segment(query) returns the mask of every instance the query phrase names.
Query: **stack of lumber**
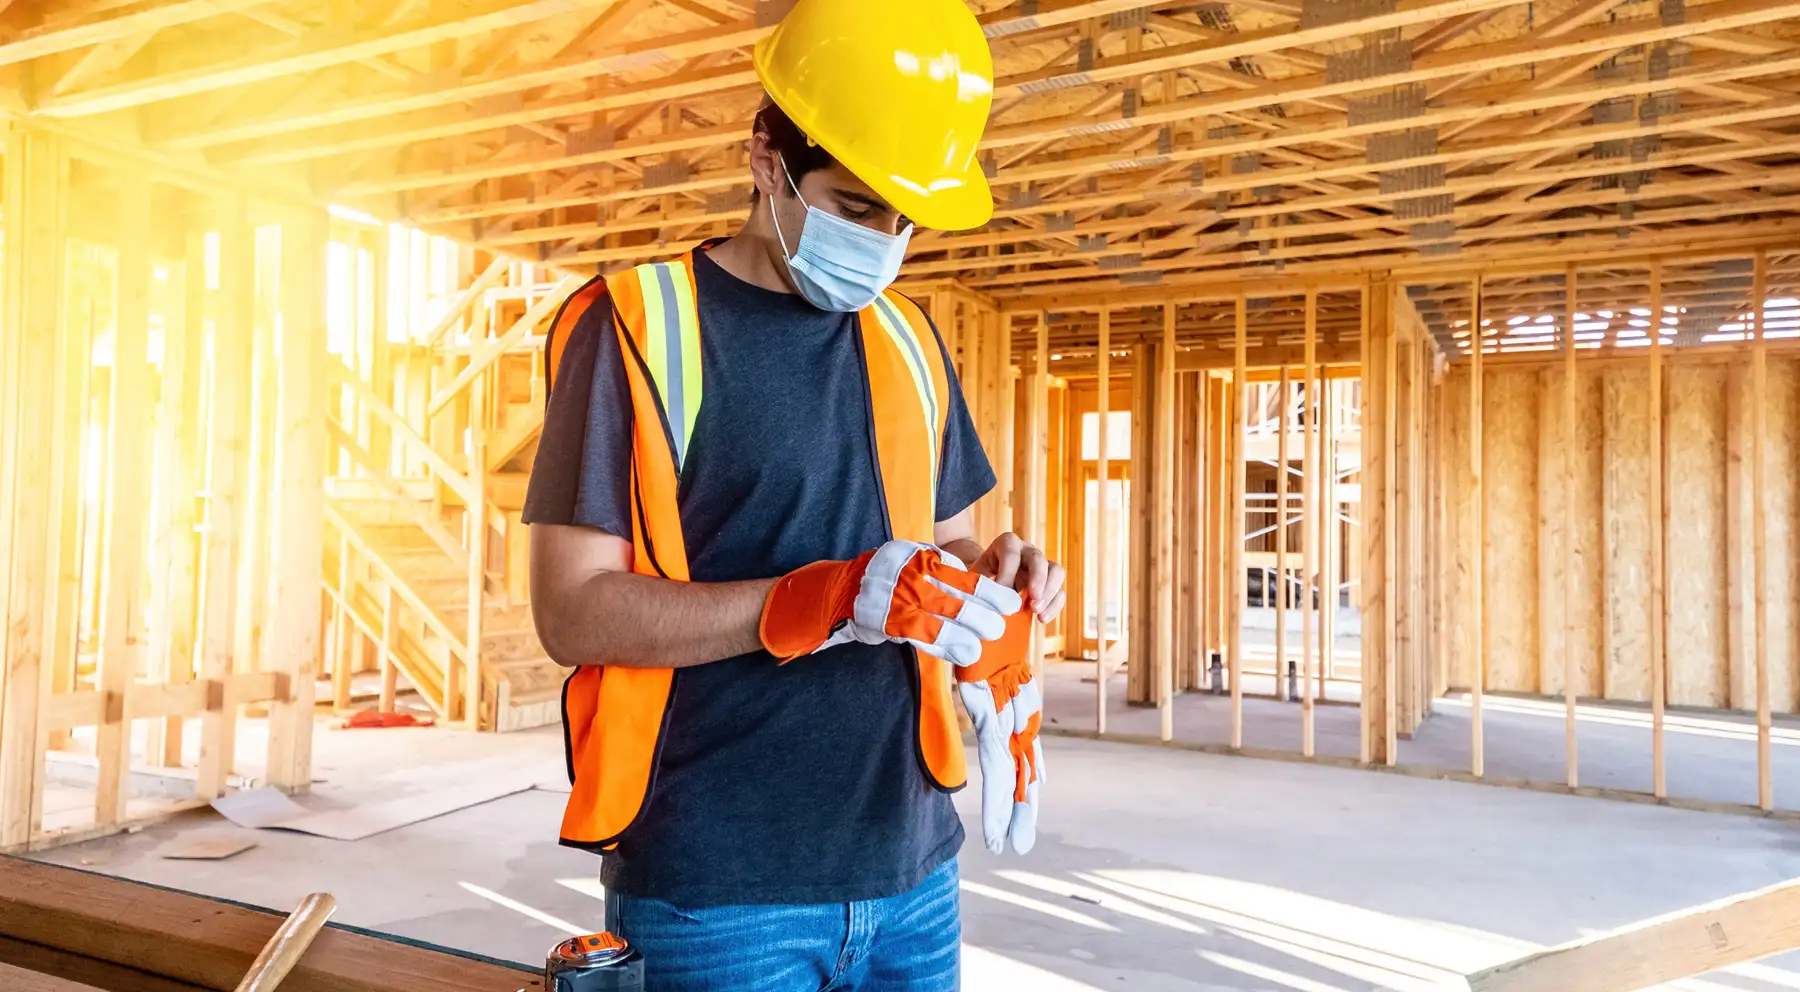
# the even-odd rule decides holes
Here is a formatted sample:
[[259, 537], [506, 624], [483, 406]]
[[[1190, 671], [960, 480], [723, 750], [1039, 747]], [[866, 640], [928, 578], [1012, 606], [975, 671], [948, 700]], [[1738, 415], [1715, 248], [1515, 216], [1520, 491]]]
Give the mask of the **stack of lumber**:
[[[0, 857], [0, 988], [12, 992], [231, 992], [285, 917], [281, 914], [70, 869]], [[417, 943], [395, 940], [335, 925], [323, 931], [281, 987], [283, 992], [542, 992], [541, 976], [524, 968]]]

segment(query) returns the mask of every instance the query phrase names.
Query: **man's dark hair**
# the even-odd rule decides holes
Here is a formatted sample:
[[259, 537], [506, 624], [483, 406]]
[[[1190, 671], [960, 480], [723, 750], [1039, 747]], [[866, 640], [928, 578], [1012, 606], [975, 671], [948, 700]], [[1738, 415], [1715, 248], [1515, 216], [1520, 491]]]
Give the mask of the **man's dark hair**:
[[[754, 119], [752, 133], [766, 135], [770, 146], [786, 165], [789, 174], [797, 185], [806, 173], [830, 167], [836, 161], [822, 146], [812, 143], [784, 111], [766, 97], [765, 102]], [[752, 204], [757, 202], [760, 192], [753, 187], [751, 197]]]

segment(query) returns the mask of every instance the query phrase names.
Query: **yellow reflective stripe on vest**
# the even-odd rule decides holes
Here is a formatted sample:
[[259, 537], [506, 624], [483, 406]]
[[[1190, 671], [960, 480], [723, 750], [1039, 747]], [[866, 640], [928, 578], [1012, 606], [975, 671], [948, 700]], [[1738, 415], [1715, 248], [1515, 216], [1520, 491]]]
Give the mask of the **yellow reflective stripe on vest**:
[[681, 261], [640, 265], [633, 271], [640, 284], [646, 319], [646, 361], [668, 420], [673, 439], [676, 470], [680, 472], [690, 443], [703, 393], [697, 308], [688, 276]]
[[915, 386], [919, 391], [932, 467], [929, 491], [935, 495], [931, 504], [935, 506], [936, 481], [940, 466], [938, 425], [940, 421], [938, 394], [923, 349], [928, 343], [919, 341], [910, 323], [893, 303], [884, 295], [877, 297], [874, 305], [879, 323], [894, 341], [912, 375]]

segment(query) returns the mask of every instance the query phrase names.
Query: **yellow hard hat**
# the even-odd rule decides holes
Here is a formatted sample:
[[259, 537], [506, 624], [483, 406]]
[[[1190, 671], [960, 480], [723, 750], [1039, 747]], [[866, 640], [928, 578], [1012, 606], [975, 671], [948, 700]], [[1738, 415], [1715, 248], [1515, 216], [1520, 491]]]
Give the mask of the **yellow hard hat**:
[[803, 132], [907, 217], [927, 228], [959, 230], [986, 225], [993, 213], [992, 194], [975, 153], [991, 110], [993, 79], [992, 57], [983, 30], [962, 0], [799, 0], [774, 31], [756, 45], [753, 58], [757, 74], [771, 99]]

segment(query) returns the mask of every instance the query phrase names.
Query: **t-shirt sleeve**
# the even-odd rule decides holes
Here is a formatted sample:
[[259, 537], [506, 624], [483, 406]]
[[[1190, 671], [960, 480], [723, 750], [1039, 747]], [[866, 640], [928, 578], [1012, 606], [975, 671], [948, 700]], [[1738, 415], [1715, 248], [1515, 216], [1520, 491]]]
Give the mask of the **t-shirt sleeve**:
[[529, 482], [522, 516], [523, 522], [587, 526], [630, 538], [629, 472], [633, 416], [620, 343], [614, 328], [611, 303], [602, 297], [591, 304], [574, 324], [560, 360]]
[[954, 366], [941, 336], [933, 324], [932, 329], [941, 353], [949, 384], [949, 403], [941, 452], [936, 514], [937, 521], [949, 520], [993, 489], [996, 483], [996, 476], [972, 422]]

